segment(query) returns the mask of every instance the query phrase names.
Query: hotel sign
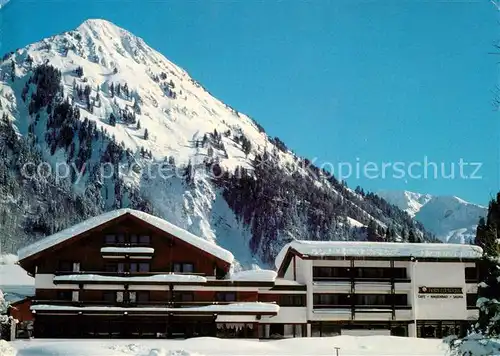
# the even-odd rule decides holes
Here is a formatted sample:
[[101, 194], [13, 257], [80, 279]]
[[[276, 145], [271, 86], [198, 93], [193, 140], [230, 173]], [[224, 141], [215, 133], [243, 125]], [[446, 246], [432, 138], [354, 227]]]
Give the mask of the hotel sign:
[[445, 299], [456, 299], [463, 298], [463, 289], [460, 287], [429, 287], [423, 286], [418, 288], [418, 298]]

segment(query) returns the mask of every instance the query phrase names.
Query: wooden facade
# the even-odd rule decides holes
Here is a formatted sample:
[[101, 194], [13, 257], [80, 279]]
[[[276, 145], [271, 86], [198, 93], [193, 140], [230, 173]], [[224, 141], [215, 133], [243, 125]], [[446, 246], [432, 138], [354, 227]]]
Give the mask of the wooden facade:
[[[177, 337], [208, 336], [257, 337], [259, 319], [264, 315], [277, 315], [272, 311], [250, 310], [212, 309], [208, 306], [229, 306], [234, 303], [255, 303], [263, 300], [259, 296], [259, 288], [269, 289], [274, 287], [274, 282], [236, 281], [224, 279], [231, 267], [230, 262], [192, 244], [180, 237], [165, 231], [131, 214], [126, 213], [22, 258], [19, 264], [36, 278], [36, 294], [33, 300], [34, 337]], [[279, 296], [267, 296], [265, 302], [279, 303]], [[179, 278], [153, 279], [157, 277], [174, 276]], [[135, 277], [153, 277], [151, 279]]]

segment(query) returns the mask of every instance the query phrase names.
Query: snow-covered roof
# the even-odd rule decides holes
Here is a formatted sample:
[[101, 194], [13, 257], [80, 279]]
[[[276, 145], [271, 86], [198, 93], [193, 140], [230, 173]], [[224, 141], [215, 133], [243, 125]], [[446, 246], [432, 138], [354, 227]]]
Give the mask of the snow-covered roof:
[[304, 255], [319, 257], [399, 257], [432, 258], [462, 258], [474, 259], [482, 257], [482, 250], [479, 246], [455, 244], [433, 243], [402, 243], [380, 242], [352, 241], [315, 241], [295, 240], [284, 246], [276, 258], [275, 265], [279, 269], [289, 249], [291, 248]]
[[228, 263], [232, 263], [234, 259], [232, 253], [214, 244], [160, 218], [140, 211], [129, 209], [120, 209], [105, 213], [82, 222], [62, 231], [39, 240], [19, 250], [18, 255], [21, 260], [47, 249], [103, 224], [126, 214], [129, 214], [144, 221], [149, 224], [174, 236]]
[[208, 280], [204, 277], [196, 275], [178, 274], [170, 273], [168, 274], [161, 274], [149, 276], [136, 276], [130, 277], [110, 276], [106, 276], [95, 274], [77, 274], [71, 275], [55, 276], [53, 280], [56, 282], [71, 282], [75, 281], [82, 282], [115, 282], [119, 283], [150, 282], [183, 282], [204, 283]]
[[100, 252], [105, 254], [108, 253], [116, 254], [120, 253], [127, 254], [150, 254], [154, 253], [154, 248], [146, 247], [103, 247]]
[[228, 280], [235, 281], [244, 281], [267, 282], [275, 282], [277, 275], [276, 271], [270, 270], [254, 269], [256, 270], [249, 270], [237, 272], [233, 273]]
[[207, 312], [222, 313], [226, 312], [259, 313], [277, 313], [279, 310], [279, 305], [271, 303], [253, 302], [242, 302], [244, 303], [222, 304], [217, 304], [195, 307], [186, 307], [182, 308], [176, 307], [122, 307], [100, 306], [74, 307], [76, 306], [47, 305], [47, 304], [32, 305], [30, 310], [37, 311], [66, 311], [107, 312], [162, 312]]
[[283, 278], [277, 278], [275, 281], [275, 285], [280, 286], [305, 286], [305, 285], [296, 281]]

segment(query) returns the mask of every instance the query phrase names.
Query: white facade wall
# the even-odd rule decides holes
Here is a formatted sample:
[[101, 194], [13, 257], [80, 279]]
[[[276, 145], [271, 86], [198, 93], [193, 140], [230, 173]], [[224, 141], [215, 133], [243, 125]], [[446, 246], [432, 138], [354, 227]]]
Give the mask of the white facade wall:
[[[478, 313], [477, 309], [467, 309], [466, 297], [467, 293], [477, 293], [477, 284], [465, 282], [465, 267], [476, 267], [474, 262], [427, 262], [393, 261], [394, 268], [406, 268], [408, 281], [395, 281], [395, 293], [407, 294], [409, 309], [395, 309], [395, 321], [408, 321], [409, 335], [414, 337], [415, 333], [414, 320], [444, 321], [448, 320], [459, 321], [473, 320], [477, 319]], [[306, 321], [351, 321], [351, 309], [313, 309], [313, 293], [351, 293], [351, 281], [313, 281], [313, 267], [351, 267], [351, 260], [329, 260], [325, 259], [311, 260], [305, 260], [295, 257], [296, 275], [297, 282], [307, 285], [307, 306]], [[391, 282], [371, 282], [355, 281], [355, 293], [379, 293], [386, 294], [391, 293]], [[356, 309], [354, 321], [392, 321], [392, 313], [383, 311], [379, 312], [366, 313], [361, 309]], [[462, 288], [462, 294], [449, 294], [438, 296], [430, 294], [418, 294], [419, 287], [425, 287], [436, 288]], [[391, 267], [391, 261], [354, 260], [354, 267]], [[292, 262], [289, 269], [294, 267]]]
[[273, 323], [294, 324], [302, 324], [307, 322], [307, 307], [280, 307], [280, 309], [277, 316], [262, 316], [260, 323]]
[[[466, 294], [465, 271], [465, 264], [460, 262], [417, 262], [415, 268], [415, 281], [412, 283], [416, 286], [417, 291], [412, 291], [412, 295], [417, 296], [416, 301], [416, 313], [417, 319], [426, 320], [467, 320]], [[431, 295], [418, 294], [418, 287], [458, 287], [462, 288], [462, 294], [456, 295], [449, 295], [447, 299], [435, 298]], [[412, 302], [415, 299], [411, 298]]]

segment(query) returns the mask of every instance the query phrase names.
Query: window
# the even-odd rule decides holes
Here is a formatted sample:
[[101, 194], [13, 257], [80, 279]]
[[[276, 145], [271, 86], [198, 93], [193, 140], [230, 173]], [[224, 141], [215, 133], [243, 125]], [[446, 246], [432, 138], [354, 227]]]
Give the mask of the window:
[[284, 336], [284, 324], [270, 324], [269, 331], [271, 339], [272, 338], [280, 338]]
[[377, 279], [389, 279], [393, 278], [398, 279], [407, 279], [406, 268], [370, 268], [367, 267], [363, 268], [356, 268], [356, 278]]
[[[390, 294], [356, 294], [355, 297], [356, 305], [364, 306], [368, 306], [372, 305], [377, 306], [387, 306], [391, 305], [390, 297], [391, 299], [392, 295]], [[401, 295], [401, 301], [404, 301], [404, 297], [405, 296]]]
[[311, 324], [311, 332], [313, 337], [332, 336], [340, 335], [341, 333], [341, 327], [340, 325], [327, 322], [317, 322]]
[[116, 302], [124, 302], [124, 293], [123, 291], [120, 291], [116, 292]]
[[60, 261], [59, 264], [59, 271], [64, 272], [73, 272], [73, 263], [68, 261]]
[[137, 294], [137, 302], [141, 303], [148, 302], [149, 302], [150, 298], [149, 291], [138, 291]]
[[123, 234], [108, 234], [106, 235], [105, 236], [105, 244], [111, 245], [118, 244], [124, 244], [125, 242], [125, 235]]
[[146, 262], [136, 263], [137, 262], [132, 262], [131, 264], [130, 262], [130, 267], [129, 271], [132, 272], [150, 272], [150, 264]]
[[314, 294], [313, 298], [313, 302], [315, 306], [349, 306], [351, 305], [351, 301], [350, 296], [349, 294]]
[[284, 307], [288, 306], [292, 307], [294, 306], [298, 307], [307, 305], [306, 304], [305, 297], [305, 295], [280, 295], [279, 301], [279, 305]]
[[384, 295], [372, 294], [359, 294], [355, 296], [356, 305], [364, 305], [362, 306], [371, 305], [381, 305], [388, 304], [388, 305], [391, 303], [385, 303], [386, 301], [384, 297]]
[[194, 265], [191, 263], [174, 263], [173, 266], [173, 272], [178, 273], [194, 273]]
[[137, 297], [136, 292], [129, 292], [128, 294], [129, 302], [131, 303], [135, 303], [137, 301]]
[[121, 262], [119, 263], [109, 263], [105, 264], [105, 271], [108, 272], [122, 273], [125, 272], [125, 264]]
[[58, 300], [71, 301], [73, 296], [72, 291], [58, 291]]
[[382, 268], [356, 268], [356, 277], [361, 278], [381, 278], [388, 277], [385, 272], [386, 269]]
[[114, 303], [116, 300], [116, 293], [111, 291], [107, 291], [103, 292], [103, 300], [108, 303]]
[[392, 271], [393, 271], [393, 275], [395, 279], [407, 279], [407, 272], [406, 268], [393, 268]]
[[465, 270], [465, 277], [466, 281], [477, 281], [478, 279], [477, 271], [476, 267], [466, 267]]
[[470, 309], [476, 308], [477, 298], [477, 294], [473, 293], [467, 293], [466, 298], [467, 308]]
[[397, 306], [407, 306], [408, 304], [408, 295], [406, 294], [395, 294], [393, 295], [394, 305]]
[[142, 245], [149, 245], [150, 243], [150, 236], [148, 235], [141, 235], [139, 239], [139, 243]]
[[73, 272], [80, 272], [80, 263], [78, 262], [74, 262], [73, 265]]
[[132, 272], [138, 272], [138, 263], [130, 263], [130, 266], [129, 271]]
[[220, 292], [216, 293], [216, 301], [221, 302], [232, 302], [236, 301], [236, 293], [232, 292]]
[[72, 301], [78, 301], [79, 299], [79, 291], [73, 291], [72, 294]]
[[192, 302], [194, 301], [194, 297], [193, 293], [179, 292], [178, 292], [174, 294], [174, 300], [177, 302]]
[[143, 262], [139, 263], [139, 272], [149, 272], [150, 270], [150, 264], [148, 263], [141, 263]]
[[138, 244], [139, 240], [137, 235], [133, 234], [134, 235], [130, 235], [130, 243], [136, 245], [134, 244]]
[[318, 279], [341, 278], [350, 278], [350, 272], [351, 272], [350, 268], [340, 267], [313, 267], [313, 273], [314, 279]]
[[192, 273], [194, 272], [194, 268], [193, 264], [189, 263], [185, 263], [184, 265], [183, 263], [183, 272], [186, 273]]
[[341, 327], [337, 324], [330, 323], [326, 322], [324, 322], [323, 324], [322, 322], [321, 332], [321, 336], [324, 337], [333, 336], [337, 336], [341, 334]]
[[105, 244], [115, 244], [116, 242], [116, 236], [111, 234], [107, 234], [109, 235], [105, 235]]

